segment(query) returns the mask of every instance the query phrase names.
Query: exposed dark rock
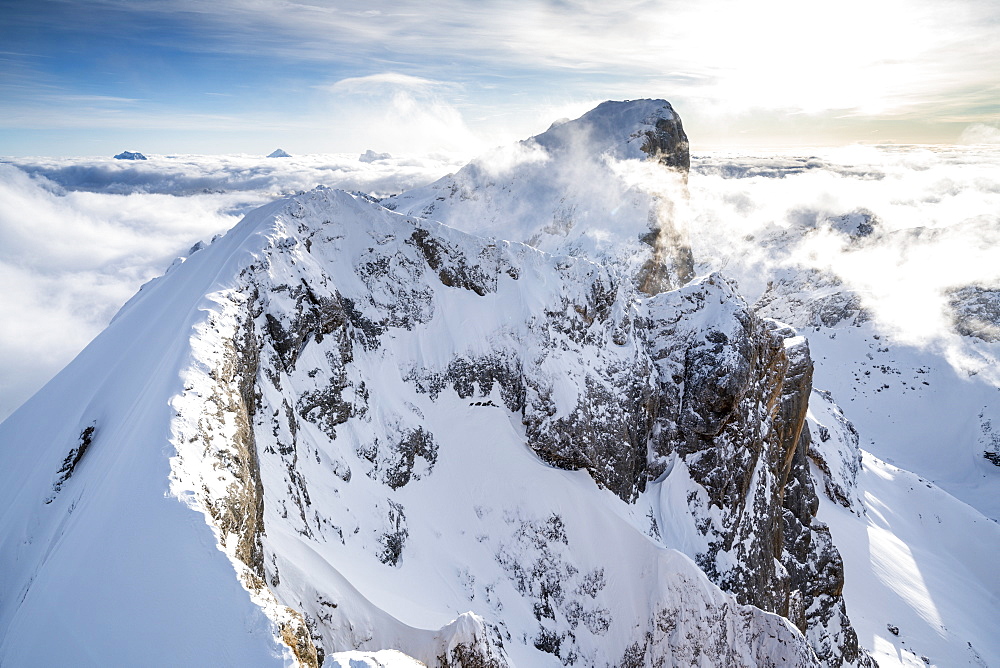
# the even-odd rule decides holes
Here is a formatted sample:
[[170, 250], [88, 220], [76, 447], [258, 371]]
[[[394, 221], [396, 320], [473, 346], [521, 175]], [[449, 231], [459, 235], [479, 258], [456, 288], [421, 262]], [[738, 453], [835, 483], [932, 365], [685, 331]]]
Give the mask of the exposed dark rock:
[[494, 625], [485, 623], [483, 619], [472, 613], [465, 613], [443, 629], [441, 633], [442, 648], [436, 659], [438, 668], [511, 668], [511, 662], [505, 650], [500, 628]]
[[830, 274], [811, 269], [799, 272], [795, 277], [769, 282], [766, 290], [753, 306], [759, 316], [771, 318], [799, 327], [816, 327], [859, 326], [871, 319], [871, 313], [863, 306], [860, 296], [845, 287], [840, 279]]
[[882, 225], [877, 215], [867, 209], [861, 208], [849, 213], [829, 218], [829, 222], [832, 228], [849, 236], [853, 243], [871, 235]]
[[979, 413], [980, 428], [979, 443], [983, 449], [983, 457], [995, 465], [1000, 467], [1000, 429], [995, 428], [992, 419], [986, 417], [985, 409]]
[[512, 412], [520, 412], [524, 410], [526, 393], [522, 363], [519, 357], [507, 350], [498, 350], [485, 357], [475, 358], [455, 357], [443, 373], [424, 369], [420, 370], [413, 369], [404, 378], [407, 382], [411, 382], [419, 392], [428, 394], [435, 400], [445, 388], [452, 388], [461, 399], [490, 395], [494, 387], [498, 387], [506, 408]]
[[955, 330], [961, 335], [975, 337], [988, 342], [1000, 341], [1000, 288], [989, 288], [977, 285], [971, 285], [950, 291], [948, 296]]
[[409, 534], [406, 524], [406, 519], [403, 506], [389, 499], [388, 503], [387, 520], [388, 528], [378, 539], [383, 548], [378, 557], [383, 563], [394, 566], [398, 565], [401, 559], [406, 540]]
[[[432, 435], [422, 427], [399, 433], [399, 439], [387, 444], [380, 444], [377, 438], [373, 444], [361, 447], [357, 454], [372, 463], [373, 467], [369, 472], [370, 477], [380, 480], [393, 489], [398, 489], [413, 480], [418, 480], [431, 473], [437, 461], [438, 446]], [[417, 470], [416, 458], [424, 459], [423, 472]]]
[[[803, 428], [811, 389], [812, 364], [805, 340], [795, 336], [794, 330], [759, 320], [722, 279], [712, 276], [699, 287], [670, 294], [674, 307], [670, 319], [654, 324], [663, 398], [657, 418], [663, 438], [656, 447], [661, 457], [672, 451], [683, 458], [693, 479], [703, 488], [705, 496], [689, 496], [692, 515], [705, 518], [695, 526], [708, 540], [709, 548], [695, 559], [707, 574], [740, 601], [789, 617], [808, 637], [818, 657], [828, 665], [847, 663], [869, 664], [870, 658], [858, 649], [857, 638], [843, 609], [843, 565], [825, 526], [814, 519], [818, 505], [809, 470], [809, 431]], [[698, 311], [717, 301], [731, 306], [713, 320], [690, 330]], [[707, 507], [719, 509], [713, 519]]]
[[51, 503], [71, 476], [93, 442], [96, 427], [96, 423], [85, 428], [80, 434], [78, 444], [70, 450], [57, 473], [55, 482], [53, 486], [52, 494], [45, 499], [46, 504]]
[[525, 406], [524, 422], [529, 446], [547, 463], [566, 469], [587, 469], [597, 483], [609, 489], [626, 501], [630, 501], [646, 487], [646, 445], [652, 429], [656, 399], [653, 386], [648, 382], [649, 374], [633, 376], [635, 368], [615, 373], [615, 385], [610, 387], [600, 380], [591, 376], [585, 377], [576, 409], [568, 416], [558, 417], [553, 413], [552, 397], [547, 388], [529, 386], [531, 399]]
[[641, 150], [666, 167], [680, 171], [686, 176], [690, 169], [690, 155], [688, 138], [683, 128], [679, 115], [674, 113], [672, 118], [660, 117], [655, 120], [655, 129], [644, 131], [644, 140]]

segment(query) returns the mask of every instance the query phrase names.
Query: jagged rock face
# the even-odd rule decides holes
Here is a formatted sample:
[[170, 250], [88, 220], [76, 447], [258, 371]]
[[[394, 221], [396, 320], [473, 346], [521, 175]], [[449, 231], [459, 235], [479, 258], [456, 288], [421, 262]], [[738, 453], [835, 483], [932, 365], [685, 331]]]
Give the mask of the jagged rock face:
[[953, 290], [949, 295], [949, 305], [952, 310], [955, 331], [964, 336], [973, 336], [988, 342], [1000, 341], [1000, 289], [974, 285]]
[[657, 297], [652, 306], [655, 353], [662, 390], [653, 472], [670, 470], [665, 484], [685, 485], [683, 474], [677, 484], [670, 481], [679, 469], [695, 483], [684, 496], [694, 529], [705, 541], [688, 551], [708, 575], [739, 600], [788, 617], [806, 634], [821, 661], [828, 665], [865, 664], [870, 660], [860, 651], [842, 601], [843, 567], [827, 529], [814, 519], [818, 505], [809, 470], [809, 432], [804, 427], [811, 386], [812, 364], [805, 341], [790, 328], [759, 319], [720, 277], [714, 276], [696, 286]]
[[[779, 475], [789, 469], [787, 440], [801, 429], [799, 394], [809, 380], [789, 380], [787, 416], [778, 409], [788, 366], [782, 338], [769, 332], [719, 277], [648, 302], [622, 274], [580, 259], [550, 257], [528, 247], [477, 239], [432, 223], [403, 218], [348, 194], [320, 190], [292, 200], [265, 230], [267, 246], [246, 265], [233, 286], [219, 294], [204, 332], [229, 332], [232, 354], [212, 352], [192, 368], [218, 387], [207, 396], [202, 381], [190, 380], [191, 391], [178, 399], [176, 485], [194, 492], [257, 602], [273, 617], [300, 664], [315, 665], [334, 650], [393, 647], [434, 665], [530, 665], [546, 657], [564, 664], [642, 666], [706, 661], [714, 665], [812, 664], [814, 648], [785, 621], [761, 611], [787, 612], [789, 575], [757, 567], [781, 555], [783, 536]], [[613, 506], [641, 508], [677, 456], [690, 463], [691, 479], [717, 509], [693, 508], [685, 521], [715, 520], [706, 530], [712, 555], [733, 548], [735, 568], [705, 570], [737, 600], [710, 586], [685, 558], [656, 546], [622, 520]], [[409, 582], [427, 580], [427, 554], [437, 554], [434, 571], [454, 574], [447, 591], [469, 591], [463, 605], [478, 616], [458, 642], [411, 628], [365, 599], [375, 591], [364, 570]], [[537, 456], [528, 472], [551, 480], [511, 495], [507, 486], [516, 479], [497, 472], [454, 468], [476, 424], [485, 437], [499, 440], [478, 457], [503, 458], [520, 443]], [[609, 558], [584, 537], [596, 528], [630, 548], [629, 559]], [[633, 569], [658, 573], [652, 595], [635, 596], [650, 586]], [[552, 478], [538, 460], [585, 477]], [[468, 513], [468, 519], [440, 525], [432, 513]], [[549, 494], [576, 497], [573, 506], [550, 505]], [[428, 528], [450, 532], [445, 553]], [[206, 457], [213, 462], [208, 478], [192, 462]], [[316, 554], [307, 574], [298, 554]], [[800, 531], [814, 535], [807, 511]], [[450, 320], [462, 312], [465, 324], [456, 328]], [[599, 486], [615, 494], [593, 497]]]
[[646, 140], [641, 149], [666, 167], [677, 170], [686, 175], [690, 169], [690, 156], [688, 138], [683, 129], [679, 116], [675, 114], [673, 118], [658, 118], [655, 123], [655, 129], [645, 131]]
[[648, 156], [666, 167], [682, 172], [686, 176], [690, 168], [690, 156], [688, 139], [679, 116], [666, 100], [640, 100], [636, 101], [605, 101], [578, 119], [553, 125], [549, 130], [528, 140], [554, 152], [576, 153], [576, 148], [583, 146], [593, 155], [608, 155], [621, 159]]
[[797, 272], [794, 276], [780, 279], [769, 283], [765, 292], [753, 306], [759, 315], [775, 319], [802, 328], [813, 327], [860, 326], [871, 319], [871, 313], [863, 306], [860, 296], [847, 286], [836, 276], [815, 270]]

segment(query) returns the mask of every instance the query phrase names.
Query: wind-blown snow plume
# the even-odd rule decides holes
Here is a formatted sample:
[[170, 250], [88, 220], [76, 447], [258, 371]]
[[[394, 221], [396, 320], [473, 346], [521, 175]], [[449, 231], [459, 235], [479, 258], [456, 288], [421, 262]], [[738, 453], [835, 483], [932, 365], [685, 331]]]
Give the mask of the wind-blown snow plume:
[[685, 201], [690, 147], [679, 116], [664, 99], [603, 103], [576, 120], [555, 122], [547, 131], [510, 148], [485, 154], [456, 173], [427, 186], [386, 200], [386, 207], [437, 220], [470, 232], [524, 242], [549, 252], [583, 257], [625, 267], [645, 293], [654, 294], [683, 285], [694, 275], [690, 250], [678, 213]]

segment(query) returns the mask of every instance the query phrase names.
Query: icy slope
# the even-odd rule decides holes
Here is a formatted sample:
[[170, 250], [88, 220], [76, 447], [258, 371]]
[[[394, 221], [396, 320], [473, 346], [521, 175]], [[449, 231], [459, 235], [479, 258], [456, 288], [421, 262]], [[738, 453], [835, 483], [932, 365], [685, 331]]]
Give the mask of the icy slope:
[[274, 640], [270, 622], [233, 577], [231, 566], [218, 549], [211, 529], [169, 492], [171, 397], [183, 389], [177, 371], [189, 363], [191, 327], [201, 318], [205, 295], [219, 276], [240, 262], [247, 226], [232, 232], [227, 254], [222, 245], [214, 263], [203, 264], [147, 287], [135, 308], [115, 322], [49, 384], [0, 426], [0, 568], [3, 575], [0, 596], [0, 663], [7, 665], [106, 665], [109, 660], [131, 665], [262, 664], [281, 662], [282, 650]]
[[[1000, 545], [1000, 526], [922, 477], [893, 466], [857, 449], [858, 431], [825, 391], [815, 391], [810, 404], [809, 424], [812, 436], [813, 474], [827, 493], [821, 501], [819, 517], [828, 523], [845, 561], [844, 595], [863, 646], [869, 649], [880, 666], [989, 666], [1000, 662], [1000, 648], [995, 631], [999, 619], [1000, 582], [995, 575], [995, 554]], [[840, 468], [826, 468], [823, 462], [841, 461]]]
[[1000, 526], [923, 479], [866, 454], [858, 480], [861, 517], [833, 504], [822, 504], [820, 516], [827, 523], [845, 558], [845, 597], [862, 644], [870, 649], [880, 666], [993, 666], [1000, 660], [1000, 644], [995, 630], [1000, 620], [1000, 584], [996, 574], [996, 555], [1000, 549]]

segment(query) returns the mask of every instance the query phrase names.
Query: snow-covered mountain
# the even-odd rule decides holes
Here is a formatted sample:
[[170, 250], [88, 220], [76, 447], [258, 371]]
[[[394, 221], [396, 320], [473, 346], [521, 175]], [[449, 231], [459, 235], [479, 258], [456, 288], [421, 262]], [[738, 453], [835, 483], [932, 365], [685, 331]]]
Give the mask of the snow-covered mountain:
[[[324, 188], [264, 205], [215, 242], [198, 247], [138, 293], [74, 363], [0, 426], [0, 660], [4, 665], [99, 664], [186, 665], [412, 665], [469, 666], [872, 665], [872, 658], [908, 663], [907, 642], [936, 665], [989, 665], [1000, 655], [994, 632], [999, 588], [987, 558], [1000, 547], [998, 525], [929, 483], [862, 453], [858, 431], [828, 392], [814, 391], [812, 344], [790, 326], [765, 318], [793, 293], [748, 305], [725, 275], [695, 275], [685, 219], [688, 147], [679, 118], [666, 101], [606, 103], [509, 150], [497, 151], [434, 184], [384, 201]], [[977, 548], [938, 548], [973, 534]]]

